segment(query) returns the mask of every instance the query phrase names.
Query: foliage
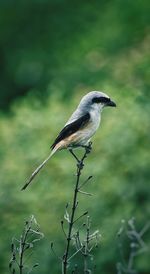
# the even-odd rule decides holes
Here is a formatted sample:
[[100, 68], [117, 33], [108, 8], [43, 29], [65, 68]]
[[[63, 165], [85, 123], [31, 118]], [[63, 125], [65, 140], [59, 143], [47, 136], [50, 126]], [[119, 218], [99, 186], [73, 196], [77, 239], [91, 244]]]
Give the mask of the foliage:
[[[22, 96], [28, 92], [36, 94], [41, 94], [41, 98], [46, 101], [47, 94], [57, 93], [62, 98], [69, 97], [77, 91], [98, 88], [104, 88], [105, 83], [112, 85], [112, 82], [123, 87], [131, 82], [135, 81], [134, 85], [144, 89], [147, 93], [149, 79], [147, 70], [148, 68], [148, 60], [144, 51], [148, 51], [143, 44], [148, 35], [149, 31], [148, 27], [149, 21], [149, 0], [140, 1], [106, 0], [97, 0], [92, 3], [88, 0], [79, 1], [59, 0], [55, 1], [51, 0], [34, 0], [30, 1], [24, 0], [16, 1], [7, 1], [1, 2], [0, 17], [1, 30], [0, 41], [1, 71], [0, 80], [2, 93], [1, 96], [1, 106], [5, 107], [17, 96]], [[131, 54], [132, 56], [132, 62], [130, 62]], [[130, 63], [132, 63], [132, 68], [130, 68]], [[145, 58], [141, 58], [144, 54]]]
[[31, 252], [36, 242], [42, 239], [44, 235], [40, 232], [39, 227], [36, 220], [34, 216], [31, 216], [31, 218], [25, 222], [25, 225], [22, 234], [21, 234], [19, 239], [15, 238], [12, 239], [11, 249], [12, 253], [12, 257], [10, 261], [9, 266], [10, 273], [14, 274], [17, 273], [22, 274], [26, 272], [29, 274], [30, 273], [38, 266], [38, 263], [34, 264], [30, 269], [27, 265], [27, 262], [31, 256], [33, 252], [34, 251]]
[[[36, 261], [42, 262], [36, 273], [58, 273], [58, 265], [57, 260], [51, 256], [48, 242], [58, 239], [55, 247], [62, 255], [64, 243], [62, 239], [61, 228], [58, 227], [58, 220], [62, 219], [64, 204], [69, 199], [74, 180], [73, 173], [74, 162], [67, 150], [56, 154], [27, 191], [20, 192], [21, 187], [33, 170], [49, 152], [49, 148], [54, 139], [78, 103], [83, 94], [91, 90], [105, 90], [117, 104], [118, 108], [104, 110], [101, 127], [93, 139], [93, 150], [87, 163], [87, 169], [83, 173], [83, 177], [87, 178], [88, 174], [94, 174], [93, 184], [88, 186], [88, 191], [97, 194], [89, 198], [89, 203], [81, 199], [81, 208], [85, 208], [92, 213], [93, 229], [100, 227], [102, 236], [102, 250], [96, 254], [95, 259], [97, 266], [96, 273], [116, 273], [117, 256], [115, 240], [117, 229], [121, 219], [128, 219], [134, 216], [141, 225], [148, 219], [149, 213], [148, 205], [149, 197], [149, 191], [148, 187], [150, 174], [149, 133], [150, 100], [149, 89], [149, 31], [148, 27], [149, 13], [149, 1], [124, 1], [120, 0], [108, 1], [53, 1], [23, 1], [9, 1], [1, 2], [0, 16], [1, 32], [0, 38], [1, 66], [0, 83], [1, 87], [1, 106], [5, 107], [5, 112], [1, 110], [0, 119], [0, 163], [1, 167], [0, 180], [0, 214], [1, 218], [0, 233], [2, 238], [0, 248], [0, 272], [4, 274], [8, 273], [7, 265], [9, 256], [9, 245], [12, 235], [20, 234], [20, 225], [27, 216], [33, 214], [37, 217], [45, 236], [37, 252]], [[137, 258], [138, 269], [140, 274], [148, 274], [150, 269], [146, 253], [143, 259]], [[79, 265], [82, 259], [78, 256]], [[21, 94], [22, 98], [18, 99]]]
[[[124, 274], [122, 273], [129, 274], [137, 274], [135, 260], [136, 262], [136, 257], [142, 254], [143, 253], [148, 251], [148, 247], [144, 240], [145, 235], [148, 231], [150, 227], [150, 222], [147, 222], [140, 231], [137, 230], [134, 217], [133, 219], [132, 217], [127, 223], [123, 220], [122, 221], [122, 225], [118, 233], [119, 241], [119, 246], [121, 261], [117, 263], [117, 273], [120, 274]], [[128, 247], [124, 248], [124, 247], [128, 242]], [[125, 254], [124, 250], [125, 250], [127, 254]], [[119, 239], [121, 238], [119, 237], [123, 238], [125, 239]]]

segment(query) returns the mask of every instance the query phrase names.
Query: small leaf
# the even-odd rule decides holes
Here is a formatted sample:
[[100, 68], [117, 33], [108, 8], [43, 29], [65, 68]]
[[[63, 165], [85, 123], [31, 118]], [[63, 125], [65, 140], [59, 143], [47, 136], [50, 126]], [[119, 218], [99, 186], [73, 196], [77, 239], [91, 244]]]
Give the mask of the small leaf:
[[10, 271], [12, 267], [12, 261], [10, 261], [9, 266]]
[[69, 203], [66, 204], [66, 210], [69, 206]]
[[39, 264], [37, 263], [32, 267], [34, 268], [39, 266]]
[[67, 211], [67, 209], [64, 215], [64, 219], [69, 223], [70, 223], [70, 220], [69, 215]]

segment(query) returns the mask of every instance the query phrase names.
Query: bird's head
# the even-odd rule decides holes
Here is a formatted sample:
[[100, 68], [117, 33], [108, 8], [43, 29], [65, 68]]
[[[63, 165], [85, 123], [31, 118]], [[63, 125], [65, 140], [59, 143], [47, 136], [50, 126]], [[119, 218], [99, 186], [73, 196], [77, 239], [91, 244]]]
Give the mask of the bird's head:
[[114, 107], [116, 107], [116, 105], [114, 101], [112, 101], [108, 95], [102, 92], [97, 91], [93, 91], [88, 93], [82, 98], [82, 99], [80, 103], [80, 107], [81, 107], [88, 110], [93, 109], [97, 109], [101, 111], [102, 111], [103, 108], [107, 106]]

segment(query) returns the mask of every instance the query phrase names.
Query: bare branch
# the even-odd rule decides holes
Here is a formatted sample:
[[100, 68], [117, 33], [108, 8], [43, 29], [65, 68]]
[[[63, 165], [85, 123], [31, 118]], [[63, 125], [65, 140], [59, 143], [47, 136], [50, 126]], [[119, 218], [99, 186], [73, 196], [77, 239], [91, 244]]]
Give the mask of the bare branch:
[[[9, 266], [10, 273], [15, 274], [18, 268], [19, 274], [23, 274], [25, 269], [27, 268], [25, 265], [25, 261], [26, 263], [28, 256], [29, 258], [29, 253], [27, 256], [26, 251], [29, 249], [33, 248], [35, 242], [40, 240], [42, 239], [44, 235], [39, 231], [39, 227], [34, 216], [30, 216], [32, 217], [27, 221], [25, 222], [25, 226], [19, 240], [15, 238], [12, 239], [12, 243], [11, 248], [12, 256], [10, 261]], [[34, 264], [28, 271], [27, 273], [31, 273], [34, 268], [38, 266], [38, 264]], [[30, 235], [32, 234], [32, 239], [30, 239]]]

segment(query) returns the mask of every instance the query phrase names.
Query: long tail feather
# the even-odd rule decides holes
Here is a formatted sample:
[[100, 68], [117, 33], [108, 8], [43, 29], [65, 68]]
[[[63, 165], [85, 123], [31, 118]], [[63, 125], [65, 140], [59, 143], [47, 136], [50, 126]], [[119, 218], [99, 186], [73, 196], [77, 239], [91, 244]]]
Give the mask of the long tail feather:
[[22, 188], [21, 190], [25, 190], [32, 181], [34, 178], [39, 172], [43, 167], [49, 160], [52, 156], [57, 150], [59, 148], [54, 148], [51, 152], [49, 156], [40, 164], [32, 174], [29, 179], [26, 183]]

